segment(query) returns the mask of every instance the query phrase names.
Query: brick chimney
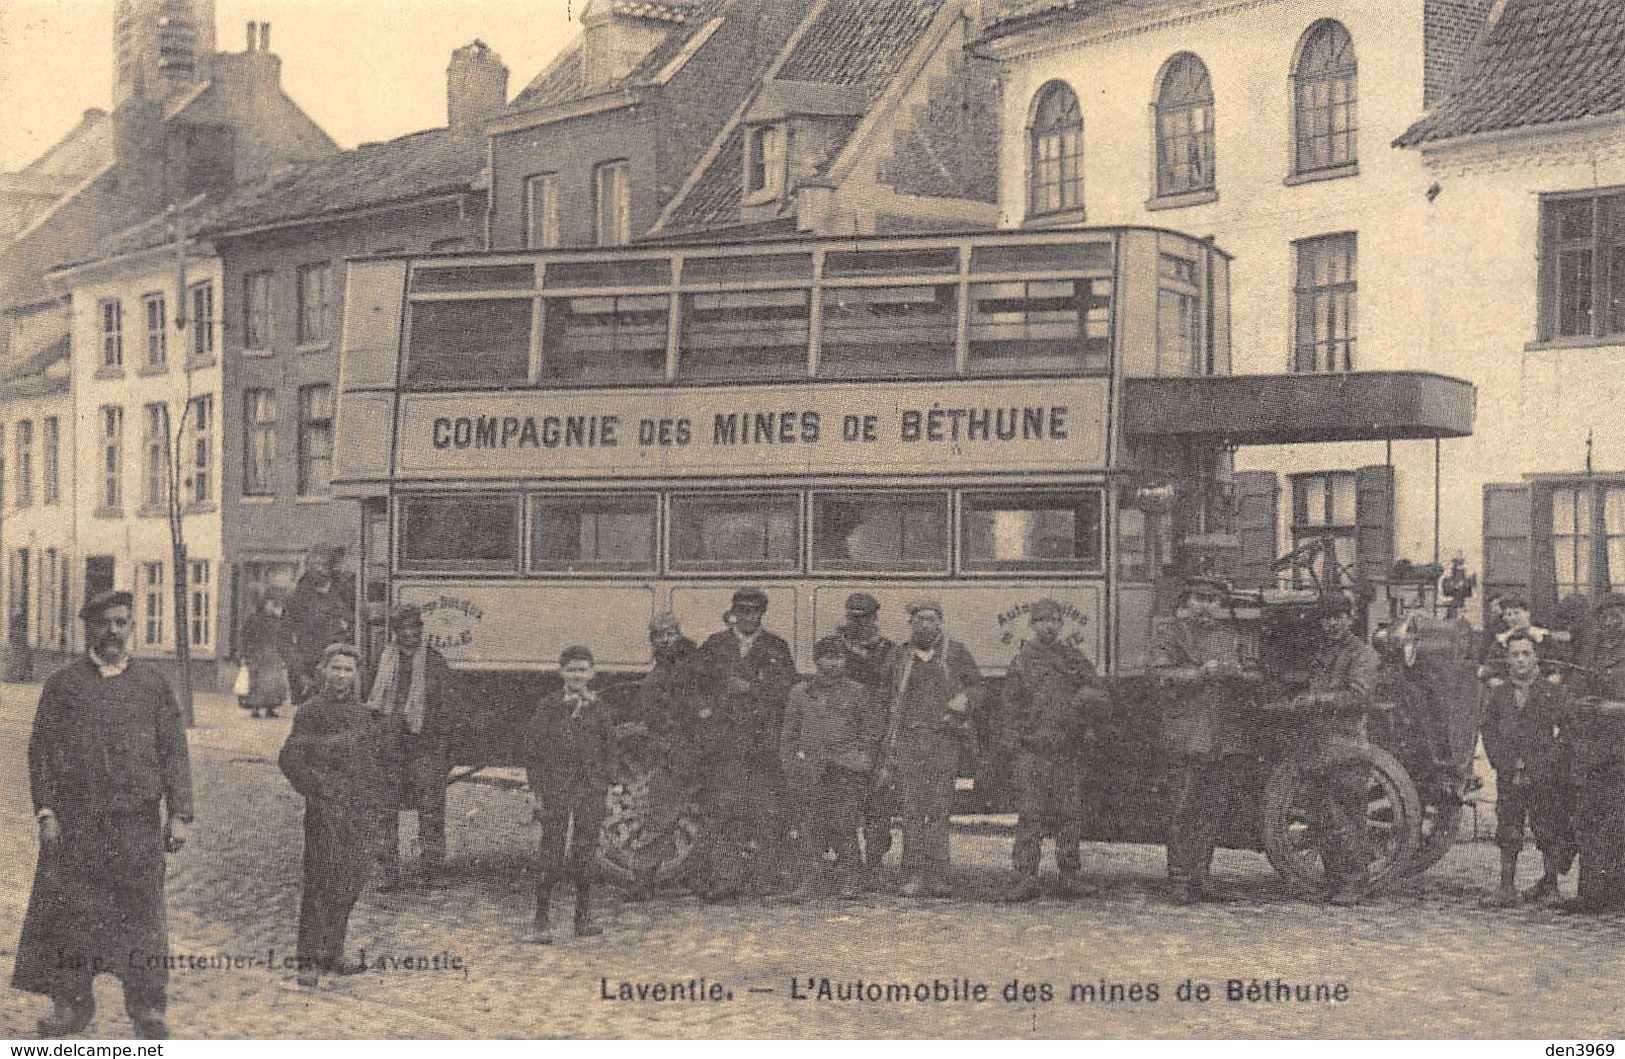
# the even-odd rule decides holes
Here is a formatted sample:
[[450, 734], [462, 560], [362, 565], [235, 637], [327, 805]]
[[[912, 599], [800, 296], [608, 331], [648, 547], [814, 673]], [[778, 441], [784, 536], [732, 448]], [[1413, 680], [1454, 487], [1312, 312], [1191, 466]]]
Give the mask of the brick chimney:
[[479, 132], [500, 113], [507, 103], [508, 69], [497, 54], [482, 41], [476, 40], [452, 52], [447, 69], [447, 103], [448, 125], [454, 131]]

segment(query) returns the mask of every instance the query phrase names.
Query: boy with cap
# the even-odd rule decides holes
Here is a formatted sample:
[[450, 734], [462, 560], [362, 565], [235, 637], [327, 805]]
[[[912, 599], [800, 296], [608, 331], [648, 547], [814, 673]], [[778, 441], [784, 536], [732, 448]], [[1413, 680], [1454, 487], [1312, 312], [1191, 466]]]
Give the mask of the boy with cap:
[[[837, 631], [846, 649], [846, 675], [864, 686], [870, 697], [876, 743], [871, 749], [872, 756], [879, 757], [889, 707], [892, 675], [897, 645], [879, 631], [877, 617], [881, 605], [870, 592], [852, 592], [845, 601], [845, 622]], [[862, 822], [864, 885], [871, 889], [877, 888], [883, 859], [892, 846], [892, 824], [897, 808], [896, 788], [888, 784], [872, 784], [865, 796]]]
[[314, 987], [322, 973], [352, 974], [365, 970], [364, 965], [343, 960], [349, 917], [371, 872], [375, 829], [382, 802], [377, 727], [367, 709], [355, 699], [360, 652], [351, 644], [335, 643], [325, 648], [322, 670], [325, 685], [300, 707], [277, 763], [296, 791], [305, 798], [303, 872], [297, 948], [299, 985]]
[[872, 750], [878, 739], [871, 696], [863, 686], [846, 675], [846, 644], [840, 635], [822, 637], [814, 646], [815, 676], [796, 685], [789, 694], [778, 750], [806, 861], [794, 898], [807, 899], [816, 893], [826, 851], [834, 849], [842, 898], [857, 897], [857, 831], [873, 765]]
[[704, 898], [717, 902], [738, 897], [749, 875], [762, 890], [768, 886], [755, 863], [756, 856], [775, 845], [773, 822], [783, 784], [776, 753], [786, 697], [797, 676], [790, 649], [783, 639], [761, 628], [768, 602], [766, 594], [758, 588], [741, 588], [732, 595], [729, 627], [708, 637], [695, 654], [692, 678], [696, 752], [702, 802], [711, 830], [712, 840]]
[[1007, 899], [1021, 902], [1037, 897], [1043, 834], [1052, 834], [1063, 893], [1075, 892], [1081, 864], [1083, 769], [1094, 714], [1107, 700], [1106, 688], [1089, 660], [1076, 647], [1059, 639], [1066, 611], [1060, 602], [1045, 598], [1032, 603], [1027, 614], [1035, 637], [1022, 642], [1003, 682], [1000, 744], [1013, 759], [1019, 810], [1012, 859], [1018, 878]]
[[533, 928], [524, 940], [539, 944], [551, 944], [550, 909], [553, 890], [568, 878], [575, 888], [574, 933], [578, 936], [594, 936], [603, 932], [591, 919], [590, 892], [606, 799], [616, 764], [612, 721], [589, 685], [595, 674], [594, 654], [585, 646], [570, 646], [560, 654], [560, 673], [564, 687], [541, 700], [526, 730], [524, 743], [527, 778], [535, 800], [534, 819], [540, 826], [536, 904]]

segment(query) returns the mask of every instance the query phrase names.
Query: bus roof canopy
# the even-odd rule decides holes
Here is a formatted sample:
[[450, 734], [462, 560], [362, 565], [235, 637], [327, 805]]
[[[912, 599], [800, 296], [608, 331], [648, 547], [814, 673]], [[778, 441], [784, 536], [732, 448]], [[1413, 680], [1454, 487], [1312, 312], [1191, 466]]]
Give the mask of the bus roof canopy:
[[1476, 396], [1473, 384], [1457, 378], [1415, 371], [1377, 371], [1353, 373], [1141, 378], [1127, 379], [1124, 412], [1125, 431], [1132, 436], [1210, 437], [1241, 445], [1466, 437], [1472, 433]]

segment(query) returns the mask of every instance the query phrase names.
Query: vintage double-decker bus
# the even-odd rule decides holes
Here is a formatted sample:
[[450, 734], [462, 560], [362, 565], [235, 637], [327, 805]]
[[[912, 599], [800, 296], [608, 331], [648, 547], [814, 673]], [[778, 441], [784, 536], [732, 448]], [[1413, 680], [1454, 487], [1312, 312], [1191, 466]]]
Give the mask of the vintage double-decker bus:
[[1235, 530], [1232, 455], [1239, 444], [1455, 436], [1471, 431], [1472, 387], [1441, 375], [1231, 376], [1227, 256], [1210, 242], [1162, 229], [1108, 228], [364, 259], [349, 264], [338, 409], [335, 487], [363, 504], [363, 623], [377, 638], [387, 603], [421, 603], [430, 639], [462, 674], [467, 722], [458, 739], [465, 763], [513, 761], [513, 737], [563, 646], [585, 642], [612, 675], [649, 666], [648, 620], [668, 608], [696, 640], [721, 628], [734, 589], [757, 585], [770, 599], [765, 626], [788, 640], [805, 671], [814, 641], [839, 627], [847, 594], [860, 589], [879, 598], [881, 630], [902, 641], [909, 598], [940, 598], [949, 630], [996, 679], [1026, 633], [1026, 608], [1043, 596], [1063, 603], [1066, 636], [1114, 677], [1141, 672], [1156, 620], [1171, 613], [1182, 577], [1201, 568], [1270, 576], [1273, 535], [1254, 556]]

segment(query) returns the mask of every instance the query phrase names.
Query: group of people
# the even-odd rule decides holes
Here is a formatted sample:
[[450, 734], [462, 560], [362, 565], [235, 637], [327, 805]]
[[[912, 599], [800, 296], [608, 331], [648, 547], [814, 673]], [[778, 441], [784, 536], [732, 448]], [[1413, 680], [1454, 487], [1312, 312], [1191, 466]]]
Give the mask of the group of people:
[[[735, 591], [722, 629], [696, 646], [668, 613], [650, 623], [654, 667], [638, 684], [634, 719], [667, 747], [666, 769], [700, 799], [709, 842], [695, 889], [711, 902], [778, 891], [784, 865], [796, 875], [789, 901], [878, 887], [895, 817], [901, 815], [903, 896], [949, 897], [949, 820], [963, 751], [988, 728], [1016, 783], [1018, 810], [1010, 901], [1036, 898], [1042, 839], [1052, 837], [1063, 891], [1077, 890], [1087, 786], [1113, 695], [1089, 658], [1061, 637], [1066, 608], [1046, 598], [1025, 607], [1033, 632], [1012, 658], [995, 704], [968, 647], [948, 635], [942, 602], [923, 598], [907, 604], [909, 639], [898, 645], [879, 632], [879, 601], [862, 591], [846, 598], [844, 624], [814, 645], [815, 674], [800, 680], [787, 642], [762, 626], [769, 599], [759, 588]], [[100, 971], [118, 974], [138, 1036], [166, 1036], [164, 855], [182, 847], [194, 810], [184, 727], [172, 690], [156, 667], [128, 656], [132, 596], [106, 591], [81, 609], [89, 652], [45, 682], [27, 755], [41, 848], [12, 983], [54, 1001], [39, 1030], [51, 1038], [80, 1032], [94, 1015], [91, 982]], [[370, 878], [385, 892], [402, 887], [398, 812], [417, 811], [425, 883], [442, 882], [453, 707], [449, 666], [424, 639], [422, 612], [406, 604], [390, 613], [390, 639], [364, 696], [361, 655], [346, 633], [324, 645], [278, 764], [305, 801], [302, 893], [297, 952], [299, 984], [364, 969], [344, 956], [348, 917]], [[1625, 908], [1625, 594], [1597, 606], [1593, 642], [1571, 685], [1542, 678], [1539, 637], [1515, 620], [1496, 641], [1482, 737], [1498, 779], [1499, 905], [1550, 897], [1579, 853], [1579, 909]], [[1227, 585], [1199, 577], [1185, 584], [1178, 616], [1155, 638], [1149, 673], [1163, 688], [1160, 739], [1173, 767], [1166, 864], [1176, 901], [1210, 900], [1209, 866], [1235, 806], [1236, 779], [1255, 754], [1248, 711], [1259, 679], [1226, 612]], [[592, 650], [572, 645], [559, 658], [560, 687], [537, 704], [522, 739], [540, 837], [532, 943], [552, 943], [555, 891], [572, 886], [574, 935], [600, 934], [591, 906], [598, 839], [616, 769], [616, 717], [596, 690]], [[1359, 901], [1366, 885], [1368, 769], [1359, 759], [1380, 668], [1375, 651], [1355, 633], [1349, 601], [1331, 596], [1315, 614], [1323, 638], [1295, 707], [1305, 710], [1305, 805], [1334, 904]], [[1530, 892], [1513, 888], [1526, 821], [1533, 829], [1546, 871]], [[628, 899], [647, 899], [656, 881], [650, 868], [631, 883]]]

